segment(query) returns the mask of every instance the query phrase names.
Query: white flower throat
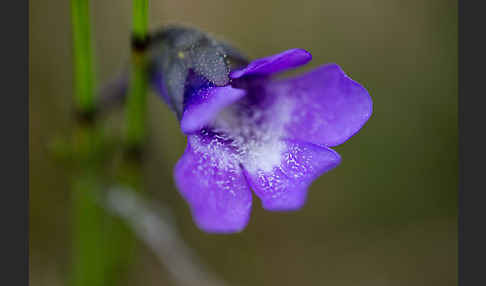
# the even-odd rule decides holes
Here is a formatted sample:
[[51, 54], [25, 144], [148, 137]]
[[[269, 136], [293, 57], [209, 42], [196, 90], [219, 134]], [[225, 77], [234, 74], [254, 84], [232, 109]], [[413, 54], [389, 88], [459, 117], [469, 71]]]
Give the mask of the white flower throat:
[[228, 141], [235, 150], [235, 154], [230, 155], [231, 158], [221, 160], [228, 161], [227, 159], [236, 160], [243, 165], [245, 169], [251, 173], [254, 173], [258, 171], [271, 172], [274, 168], [279, 166], [282, 160], [282, 154], [286, 149], [285, 143], [281, 139], [286, 137], [285, 130], [285, 125], [289, 119], [293, 104], [287, 99], [281, 98], [265, 109], [259, 106], [251, 107], [244, 106], [241, 102], [226, 108], [218, 114], [211, 124], [212, 128], [216, 133], [221, 134], [221, 138]]

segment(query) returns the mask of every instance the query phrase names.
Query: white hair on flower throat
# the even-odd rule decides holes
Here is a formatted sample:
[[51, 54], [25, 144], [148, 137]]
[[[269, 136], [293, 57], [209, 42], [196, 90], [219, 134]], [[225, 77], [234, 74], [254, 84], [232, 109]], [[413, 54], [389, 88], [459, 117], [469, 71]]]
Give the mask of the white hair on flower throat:
[[[270, 172], [275, 168], [279, 166], [282, 160], [282, 154], [286, 149], [286, 145], [281, 139], [286, 137], [284, 128], [290, 117], [293, 104], [291, 100], [283, 97], [279, 97], [276, 102], [273, 103], [266, 109], [258, 105], [253, 108], [242, 108], [241, 103], [230, 106], [221, 111], [216, 117], [211, 125], [214, 131], [230, 142], [231, 146], [235, 148], [237, 156], [236, 158], [231, 155], [232, 159], [236, 159], [244, 166], [246, 170], [253, 173], [257, 171]], [[223, 158], [229, 154], [221, 155]]]

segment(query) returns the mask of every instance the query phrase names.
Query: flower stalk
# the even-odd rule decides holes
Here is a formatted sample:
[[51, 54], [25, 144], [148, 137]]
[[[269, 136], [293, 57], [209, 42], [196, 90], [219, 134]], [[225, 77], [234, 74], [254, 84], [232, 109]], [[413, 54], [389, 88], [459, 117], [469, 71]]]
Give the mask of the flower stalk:
[[148, 0], [134, 0], [133, 3], [133, 33], [135, 37], [138, 37], [143, 38], [147, 36], [148, 28]]
[[71, 0], [71, 7], [73, 44], [74, 93], [74, 99], [77, 116], [76, 125], [73, 136], [73, 154], [77, 162], [76, 171], [73, 177], [72, 206], [73, 225], [72, 234], [72, 263], [71, 284], [75, 286], [88, 285], [101, 285], [105, 283], [103, 242], [103, 210], [95, 203], [96, 193], [99, 189], [99, 181], [96, 174], [98, 165], [95, 154], [99, 146], [97, 142], [98, 136], [96, 123], [93, 117], [95, 109], [95, 88], [93, 68], [93, 56], [91, 39], [90, 2], [86, 0]]
[[[145, 52], [148, 36], [148, 0], [133, 0], [133, 8], [132, 49], [131, 70], [127, 96], [125, 107], [125, 146], [121, 161], [116, 170], [116, 179], [117, 185], [128, 188], [136, 192], [140, 192], [143, 187], [143, 180], [141, 156], [146, 136], [146, 120], [148, 84], [147, 61]], [[123, 228], [114, 228], [113, 230], [117, 235], [121, 247], [123, 247], [123, 252], [118, 252], [118, 262], [127, 265], [131, 264], [134, 260], [136, 247], [136, 238], [124, 222]], [[121, 221], [121, 217], [116, 219]]]
[[147, 62], [145, 50], [148, 40], [148, 0], [135, 0], [133, 1], [132, 60], [132, 64], [131, 77], [126, 106], [126, 144], [129, 149], [139, 149], [143, 145], [146, 135], [146, 105], [148, 85]]
[[95, 87], [95, 79], [91, 31], [90, 0], [71, 0], [73, 47], [74, 94], [75, 110], [77, 115], [71, 143], [75, 167], [72, 179], [72, 267], [69, 279], [70, 284], [74, 286], [82, 286], [86, 285], [95, 286], [116, 285], [120, 278], [120, 268], [128, 266], [127, 257], [131, 255], [128, 250], [133, 243], [132, 238], [127, 236], [119, 237], [128, 231], [125, 226], [119, 219], [111, 217], [100, 205], [100, 197], [106, 182], [103, 174], [106, 158], [106, 151], [107, 139], [99, 120]]
[[74, 78], [74, 97], [77, 110], [86, 113], [93, 111], [95, 106], [95, 98], [94, 85], [95, 87], [93, 68], [93, 57], [91, 37], [91, 26], [89, 14], [90, 8], [89, 0], [72, 0], [71, 3], [72, 28], [73, 40]]

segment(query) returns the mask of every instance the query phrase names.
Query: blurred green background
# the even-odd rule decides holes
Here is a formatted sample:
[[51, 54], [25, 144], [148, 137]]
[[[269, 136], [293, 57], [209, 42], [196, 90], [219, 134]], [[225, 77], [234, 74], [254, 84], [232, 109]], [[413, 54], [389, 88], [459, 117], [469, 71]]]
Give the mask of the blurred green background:
[[[368, 89], [374, 101], [374, 112], [370, 120], [356, 136], [336, 149], [344, 159], [339, 167], [319, 178], [310, 188], [308, 203], [301, 211], [289, 213], [264, 212], [255, 198], [251, 220], [245, 231], [236, 235], [208, 235], [198, 230], [193, 223], [187, 206], [176, 190], [172, 178], [172, 168], [185, 148], [185, 139], [174, 116], [153, 93], [149, 98], [150, 132], [148, 158], [144, 166], [146, 192], [152, 200], [171, 205], [181, 235], [212, 271], [234, 285], [457, 285], [457, 198], [458, 172], [457, 98], [457, 1], [441, 0], [369, 0], [313, 1], [265, 0], [226, 1], [150, 0], [150, 26], [152, 30], [168, 23], [191, 24], [228, 40], [254, 58], [269, 55], [290, 48], [305, 48], [313, 54], [313, 61], [298, 73], [328, 62], [338, 63], [345, 72]], [[65, 167], [51, 158], [46, 147], [54, 137], [68, 133], [73, 126], [72, 105], [72, 48], [70, 2], [61, 0], [30, 0], [30, 283], [36, 286], [65, 285], [70, 266], [70, 181]], [[131, 0], [92, 1], [94, 44], [98, 84], [104, 83], [128, 63], [130, 50]], [[137, 258], [128, 276], [120, 285], [174, 285], [166, 269], [160, 265], [148, 248], [141, 245], [137, 248]]]

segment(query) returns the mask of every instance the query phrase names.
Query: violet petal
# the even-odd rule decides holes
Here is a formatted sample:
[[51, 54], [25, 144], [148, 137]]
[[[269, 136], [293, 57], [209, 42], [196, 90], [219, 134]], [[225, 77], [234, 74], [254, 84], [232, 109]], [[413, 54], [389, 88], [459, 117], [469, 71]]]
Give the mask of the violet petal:
[[287, 134], [292, 138], [326, 146], [335, 146], [344, 142], [360, 130], [372, 114], [372, 101], [366, 89], [346, 75], [337, 64], [329, 64], [320, 67], [304, 75], [289, 79], [273, 82], [267, 85], [267, 93], [277, 97], [285, 96], [293, 106], [293, 111], [286, 125]]
[[180, 124], [181, 124], [181, 130], [185, 133], [190, 133], [198, 131], [202, 128], [222, 109], [240, 99], [246, 94], [245, 90], [233, 88], [229, 85], [224, 87], [210, 87], [197, 90], [191, 98], [191, 100], [184, 104], [184, 110]]
[[233, 71], [230, 74], [230, 78], [235, 79], [240, 78], [244, 76], [255, 75], [262, 76], [280, 72], [303, 65], [310, 61], [312, 59], [312, 55], [305, 50], [301, 49], [291, 49], [275, 55], [255, 60], [251, 62], [245, 68]]
[[339, 154], [328, 148], [293, 140], [283, 140], [282, 143], [285, 144], [285, 148], [281, 155], [280, 164], [269, 171], [261, 170], [248, 170], [246, 167], [244, 171], [250, 185], [257, 196], [261, 199], [263, 207], [268, 210], [275, 211], [286, 211], [299, 209], [303, 206], [306, 200], [308, 186], [319, 176], [337, 166], [341, 160]]
[[184, 154], [175, 166], [174, 174], [177, 187], [181, 194], [189, 204], [195, 221], [199, 228], [210, 233], [232, 233], [242, 231], [247, 224], [250, 216], [252, 201], [252, 195], [238, 162], [234, 158], [234, 154], [230, 147], [213, 135], [189, 135], [187, 148]]

